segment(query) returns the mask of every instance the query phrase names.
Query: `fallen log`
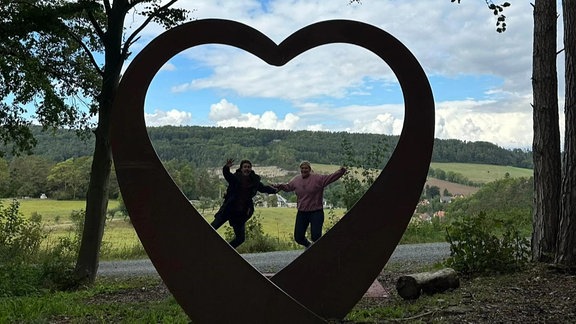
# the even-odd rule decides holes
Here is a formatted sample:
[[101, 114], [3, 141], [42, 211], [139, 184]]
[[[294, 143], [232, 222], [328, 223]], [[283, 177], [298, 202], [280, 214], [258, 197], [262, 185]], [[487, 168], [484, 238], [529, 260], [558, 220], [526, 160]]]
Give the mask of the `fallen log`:
[[396, 285], [396, 290], [401, 297], [405, 299], [417, 299], [421, 294], [423, 292], [430, 295], [448, 290], [458, 288], [460, 285], [459, 279], [455, 270], [451, 268], [446, 268], [433, 272], [427, 272], [405, 275], [398, 278]]

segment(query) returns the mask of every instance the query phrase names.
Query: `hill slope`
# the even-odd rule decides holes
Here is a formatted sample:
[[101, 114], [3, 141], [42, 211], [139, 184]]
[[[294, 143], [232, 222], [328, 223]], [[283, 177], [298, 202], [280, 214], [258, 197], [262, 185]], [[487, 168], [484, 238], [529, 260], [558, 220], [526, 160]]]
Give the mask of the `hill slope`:
[[[340, 164], [344, 162], [344, 142], [347, 141], [357, 157], [367, 157], [376, 146], [385, 151], [384, 158], [388, 159], [397, 143], [399, 136], [335, 132], [274, 130], [228, 127], [174, 126], [148, 127], [149, 136], [156, 151], [163, 161], [176, 160], [187, 162], [199, 167], [218, 167], [229, 157], [239, 160], [247, 158], [260, 165], [275, 165], [285, 168], [291, 168], [302, 160], [307, 160], [327, 164]], [[509, 150], [487, 142], [468, 142], [454, 139], [448, 140], [435, 139], [432, 162], [450, 162], [486, 164], [532, 168], [532, 152], [517, 149]], [[89, 133], [86, 141], [80, 140], [73, 131], [59, 130], [53, 134], [41, 131], [39, 126], [32, 130], [39, 143], [33, 150], [34, 154], [43, 156], [55, 162], [60, 162], [73, 157], [91, 156], [93, 152], [93, 134]], [[376, 161], [372, 167], [381, 167], [383, 161]], [[6, 146], [0, 145], [0, 150], [10, 151]]]

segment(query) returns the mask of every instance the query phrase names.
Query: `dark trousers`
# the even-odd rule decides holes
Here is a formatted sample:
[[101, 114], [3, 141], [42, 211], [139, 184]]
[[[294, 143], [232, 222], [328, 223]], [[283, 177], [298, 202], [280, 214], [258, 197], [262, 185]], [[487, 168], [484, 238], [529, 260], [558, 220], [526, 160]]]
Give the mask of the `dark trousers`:
[[[234, 239], [228, 243], [234, 248], [235, 248], [242, 244], [245, 240], [245, 221], [239, 222], [230, 221], [229, 223], [233, 230], [235, 235]], [[216, 217], [210, 225], [216, 230], [229, 220], [224, 217]], [[229, 215], [232, 217], [238, 216], [236, 215]]]
[[296, 217], [294, 232], [294, 238], [297, 243], [305, 247], [309, 247], [311, 243], [306, 237], [306, 232], [310, 224], [311, 231], [311, 237], [312, 243], [319, 239], [322, 235], [322, 230], [324, 219], [324, 213], [323, 209], [313, 211], [298, 211]]

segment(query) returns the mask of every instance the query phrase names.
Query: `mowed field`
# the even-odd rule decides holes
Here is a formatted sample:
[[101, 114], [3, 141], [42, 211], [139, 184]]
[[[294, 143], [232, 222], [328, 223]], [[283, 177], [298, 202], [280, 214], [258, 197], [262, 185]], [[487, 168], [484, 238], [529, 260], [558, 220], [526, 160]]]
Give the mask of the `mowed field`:
[[[461, 174], [471, 181], [478, 183], [487, 183], [505, 178], [507, 174], [513, 178], [524, 177], [528, 178], [533, 176], [533, 171], [534, 170], [507, 166], [500, 166], [481, 164], [449, 163], [431, 163], [430, 167], [434, 169], [440, 169], [449, 172], [449, 171]], [[478, 191], [481, 187], [473, 187], [450, 182], [429, 177], [427, 180], [426, 185], [439, 187], [442, 194], [445, 189], [453, 195], [461, 194], [465, 196], [471, 195]]]
[[452, 172], [461, 174], [473, 182], [482, 183], [487, 183], [504, 178], [506, 174], [513, 178], [523, 177], [527, 178], [533, 176], [533, 171], [534, 170], [509, 166], [502, 166], [483, 164], [457, 163], [431, 163], [430, 168], [437, 169], [441, 169], [447, 172]]

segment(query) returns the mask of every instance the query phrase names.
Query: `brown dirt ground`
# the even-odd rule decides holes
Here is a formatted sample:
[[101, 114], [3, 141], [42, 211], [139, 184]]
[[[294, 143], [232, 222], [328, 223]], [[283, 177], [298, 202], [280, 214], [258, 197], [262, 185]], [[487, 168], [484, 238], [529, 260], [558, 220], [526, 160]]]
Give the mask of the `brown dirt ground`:
[[[330, 322], [334, 323], [389, 323], [393, 322], [414, 323], [549, 323], [576, 323], [576, 275], [545, 265], [532, 265], [524, 271], [516, 273], [470, 278], [460, 278], [460, 287], [451, 291], [428, 296], [424, 295], [415, 300], [405, 301], [395, 292], [395, 284], [399, 276], [416, 272], [410, 269], [384, 270], [378, 279], [391, 296], [385, 298], [363, 298], [355, 307], [352, 312], [368, 312], [372, 314], [369, 320]], [[92, 297], [88, 303], [108, 303], [112, 301], [120, 303], [135, 303], [165, 300], [170, 294], [163, 284], [154, 284], [143, 288], [134, 288], [111, 293], [103, 293]], [[377, 311], [386, 307], [395, 311], [393, 316], [390, 311]]]
[[357, 304], [355, 309], [368, 309], [379, 306], [402, 307], [406, 312], [401, 317], [393, 318], [374, 318], [369, 323], [403, 322], [408, 323], [570, 323], [576, 323], [576, 278], [575, 274], [542, 264], [532, 264], [524, 271], [516, 273], [470, 278], [460, 278], [460, 287], [451, 291], [428, 296], [424, 295], [416, 300], [408, 301], [401, 298], [395, 291], [395, 284], [400, 275], [414, 273], [410, 271], [383, 272], [379, 279], [380, 283], [390, 292], [390, 297], [377, 300], [364, 299]]

